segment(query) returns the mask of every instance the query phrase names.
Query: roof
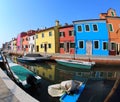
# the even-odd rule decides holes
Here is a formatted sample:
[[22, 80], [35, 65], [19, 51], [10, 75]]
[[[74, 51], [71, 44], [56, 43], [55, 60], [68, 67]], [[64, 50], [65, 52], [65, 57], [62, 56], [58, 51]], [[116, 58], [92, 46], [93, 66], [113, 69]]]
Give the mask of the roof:
[[37, 32], [37, 33], [41, 32], [52, 29], [56, 26], [51, 27], [42, 29], [41, 29], [35, 32]]
[[72, 22], [74, 23], [79, 22], [83, 22], [96, 21], [106, 21], [106, 19], [88, 19], [86, 20], [78, 20]]
[[69, 25], [65, 25], [60, 27], [59, 29], [64, 28], [73, 27], [73, 24]]

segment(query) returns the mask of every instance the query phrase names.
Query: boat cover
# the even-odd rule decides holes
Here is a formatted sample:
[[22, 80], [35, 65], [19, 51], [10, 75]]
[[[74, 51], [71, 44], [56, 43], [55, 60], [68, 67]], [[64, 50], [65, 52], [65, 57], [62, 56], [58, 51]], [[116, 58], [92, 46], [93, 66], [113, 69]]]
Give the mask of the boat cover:
[[64, 93], [68, 93], [69, 95], [69, 93], [79, 89], [79, 88], [82, 84], [82, 82], [74, 80], [66, 80], [68, 81], [64, 81], [59, 84], [56, 84], [48, 86], [48, 91], [49, 95], [51, 95], [53, 97], [59, 97], [63, 95]]

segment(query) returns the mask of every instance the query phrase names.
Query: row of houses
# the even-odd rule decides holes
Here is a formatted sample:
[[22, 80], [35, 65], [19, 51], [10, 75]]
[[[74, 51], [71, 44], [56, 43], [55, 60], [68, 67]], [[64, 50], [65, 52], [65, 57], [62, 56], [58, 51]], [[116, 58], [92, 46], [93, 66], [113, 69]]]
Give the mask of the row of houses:
[[28, 30], [30, 31], [20, 33], [17, 37], [13, 39], [9, 42], [7, 42], [4, 44], [3, 45], [3, 49], [6, 49], [14, 51], [36, 52], [45, 53], [43, 52], [50, 53], [59, 53], [66, 54], [64, 53], [72, 54], [91, 55], [101, 55], [105, 56], [112, 55], [119, 55], [120, 53], [120, 17], [118, 17], [115, 10], [110, 8], [106, 13], [101, 13], [99, 19], [95, 19], [81, 20], [73, 21], [73, 24], [69, 25], [66, 23], [65, 25], [61, 26], [58, 20], [55, 22], [55, 26], [47, 28], [34, 30]]

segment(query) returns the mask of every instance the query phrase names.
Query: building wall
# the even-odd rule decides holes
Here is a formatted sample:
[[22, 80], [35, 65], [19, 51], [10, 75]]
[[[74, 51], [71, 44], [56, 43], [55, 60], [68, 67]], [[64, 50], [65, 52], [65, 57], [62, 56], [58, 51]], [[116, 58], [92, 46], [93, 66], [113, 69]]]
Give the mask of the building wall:
[[[59, 38], [60, 44], [63, 43], [64, 47], [62, 48], [60, 48], [60, 53], [64, 54], [65, 53], [75, 54], [74, 53], [74, 48], [71, 48], [70, 45], [70, 43], [75, 43], [74, 40], [74, 36], [70, 36], [69, 33], [69, 31], [73, 31], [74, 33], [73, 28], [73, 26], [65, 26], [67, 27], [63, 27], [59, 28], [59, 35], [60, 33], [60, 32], [64, 32], [64, 36], [60, 36]], [[68, 46], [65, 44], [69, 44]]]
[[[37, 33], [38, 35], [38, 39], [36, 39], [36, 45], [40, 46], [39, 47], [39, 52], [45, 53], [45, 43], [46, 45], [46, 53], [55, 53], [55, 34], [54, 27], [53, 29], [45, 30], [38, 33]], [[49, 32], [53, 33], [52, 34], [52, 36], [49, 36]], [[48, 44], [51, 44], [51, 48], [48, 47]], [[44, 34], [44, 37], [42, 37], [42, 34]], [[41, 47], [42, 45], [42, 49]]]
[[[75, 36], [76, 34], [75, 38], [75, 42], [76, 46], [75, 51], [76, 49], [76, 54], [80, 54], [85, 55], [89, 54], [92, 55], [106, 55], [110, 54], [108, 52], [108, 50], [103, 50], [103, 42], [107, 42], [108, 44], [108, 32], [106, 22], [105, 20], [94, 20], [92, 21], [87, 21], [75, 22], [74, 24]], [[86, 30], [85, 32], [85, 26], [86, 24], [89, 25], [90, 29], [91, 30], [87, 32]], [[99, 48], [97, 50], [95, 47], [94, 42], [97, 41], [99, 42], [98, 46], [99, 44]], [[93, 28], [93, 24], [96, 24], [97, 25], [98, 31], [94, 31]], [[84, 44], [83, 48], [79, 48], [79, 41], [83, 41], [83, 46]], [[78, 26], [80, 25], [82, 26], [82, 30], [80, 33], [78, 30]], [[87, 42], [90, 43], [91, 46], [88, 46], [87, 48], [87, 44], [86, 44]], [[91, 52], [89, 53], [90, 50], [88, 49], [91, 49]]]
[[21, 49], [21, 34], [18, 34], [17, 39], [17, 51], [20, 51]]
[[[110, 46], [110, 54], [113, 55], [120, 54], [120, 18], [107, 18], [107, 23], [108, 25], [111, 24], [112, 26], [113, 31], [110, 31], [109, 26], [108, 27], [109, 32], [109, 36], [110, 44], [109, 43]], [[115, 43], [115, 47], [113, 50], [111, 47], [112, 47], [111, 43]], [[115, 53], [112, 53], [113, 52]]]
[[29, 35], [29, 52], [35, 52], [35, 35], [31, 35], [30, 37]]
[[28, 37], [27, 35], [25, 36], [23, 36], [22, 39], [22, 50], [28, 52], [28, 46], [29, 48], [28, 44], [29, 46]]

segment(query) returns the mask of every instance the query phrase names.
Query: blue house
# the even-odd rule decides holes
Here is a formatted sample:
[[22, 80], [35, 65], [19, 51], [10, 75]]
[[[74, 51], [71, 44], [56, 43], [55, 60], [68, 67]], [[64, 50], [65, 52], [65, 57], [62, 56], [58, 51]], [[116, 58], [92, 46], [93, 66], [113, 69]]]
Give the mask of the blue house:
[[74, 26], [75, 38], [75, 52], [76, 54], [87, 55], [101, 55], [105, 56], [109, 55], [108, 46], [109, 39], [107, 27], [106, 20], [102, 19], [103, 20], [99, 19], [93, 19], [89, 20], [85, 20], [73, 21]]

